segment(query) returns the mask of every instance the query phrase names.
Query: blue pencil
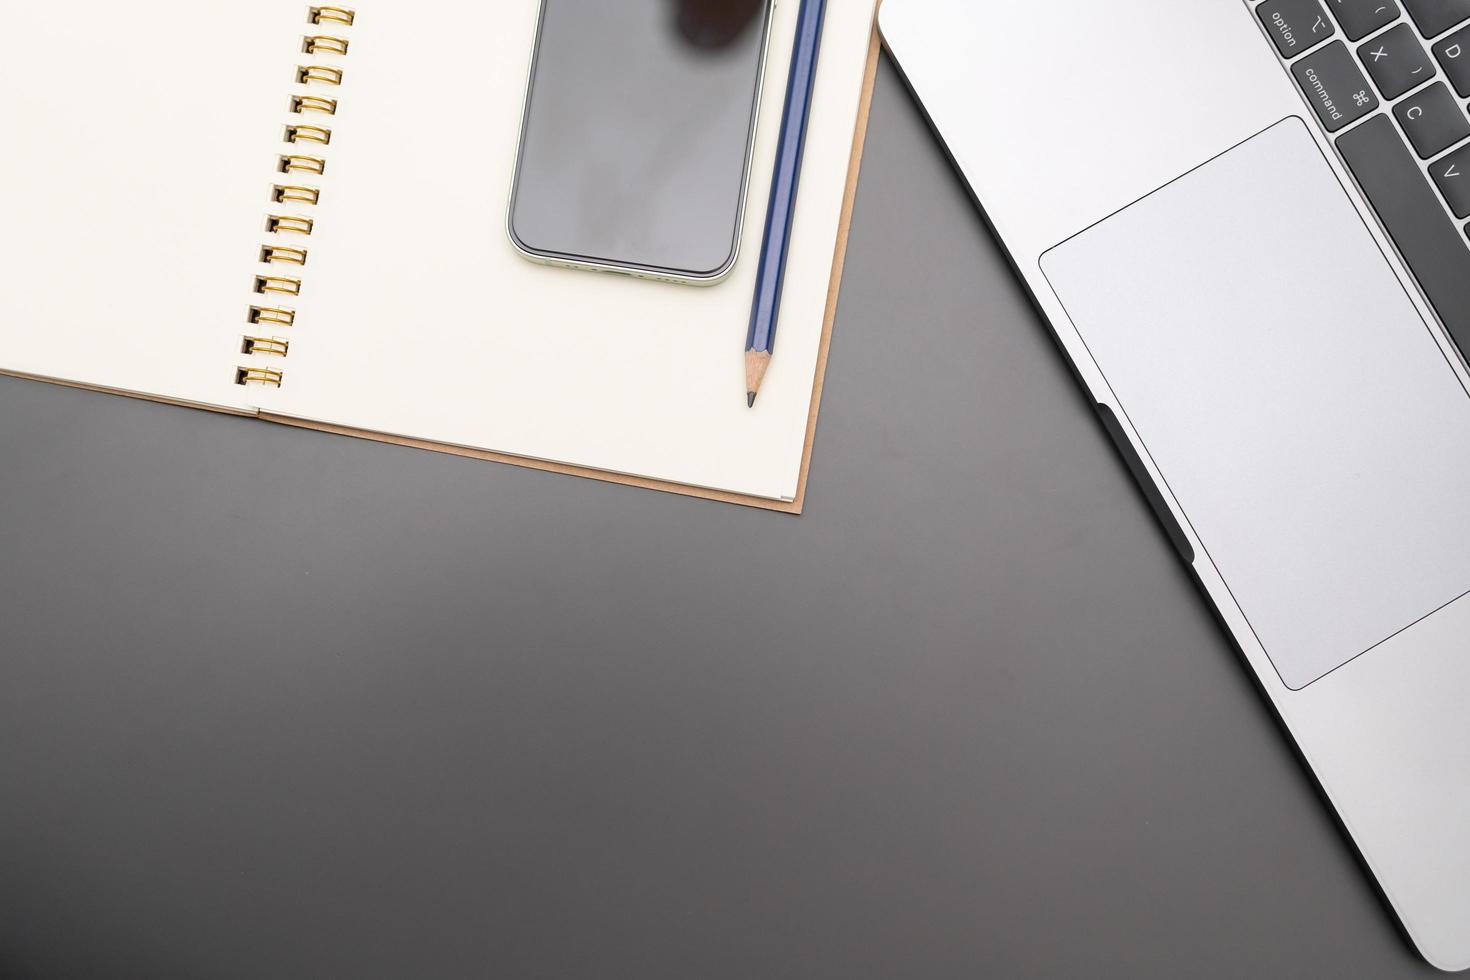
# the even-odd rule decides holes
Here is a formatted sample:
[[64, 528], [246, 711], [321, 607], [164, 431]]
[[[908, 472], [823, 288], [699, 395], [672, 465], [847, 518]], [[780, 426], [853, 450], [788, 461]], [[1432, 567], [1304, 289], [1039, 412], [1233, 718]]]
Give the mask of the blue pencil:
[[813, 97], [826, 0], [801, 0], [797, 33], [788, 82], [776, 160], [745, 355], [748, 405], [752, 408], [772, 358], [806, 137]]

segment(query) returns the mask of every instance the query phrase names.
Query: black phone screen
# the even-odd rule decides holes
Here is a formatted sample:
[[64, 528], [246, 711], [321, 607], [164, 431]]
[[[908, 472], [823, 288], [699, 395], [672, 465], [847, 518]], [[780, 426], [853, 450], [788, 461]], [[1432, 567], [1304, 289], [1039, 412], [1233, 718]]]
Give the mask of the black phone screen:
[[510, 233], [521, 248], [543, 257], [695, 278], [715, 278], [727, 269], [736, 252], [766, 40], [770, 0], [543, 0], [510, 214]]

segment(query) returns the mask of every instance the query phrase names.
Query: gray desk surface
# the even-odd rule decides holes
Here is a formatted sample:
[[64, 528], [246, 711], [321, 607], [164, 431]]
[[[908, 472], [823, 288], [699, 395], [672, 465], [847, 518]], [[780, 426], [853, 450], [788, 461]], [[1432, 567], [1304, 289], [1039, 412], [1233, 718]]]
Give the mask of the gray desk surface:
[[7, 978], [546, 978], [1403, 977], [1429, 975], [1404, 945], [1086, 406], [889, 65], [880, 80], [806, 517], [785, 517], [0, 378], [0, 974]]

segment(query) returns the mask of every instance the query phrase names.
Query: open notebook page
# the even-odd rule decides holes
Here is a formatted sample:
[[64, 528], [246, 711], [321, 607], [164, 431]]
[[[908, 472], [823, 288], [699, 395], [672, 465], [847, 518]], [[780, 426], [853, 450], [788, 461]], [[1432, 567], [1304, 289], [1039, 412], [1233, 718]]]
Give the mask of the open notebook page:
[[443, 0], [431, 5], [361, 1], [351, 54], [352, 90], [334, 121], [333, 164], [306, 275], [310, 308], [293, 333], [283, 388], [251, 390], [263, 410], [308, 420], [780, 500], [797, 493], [827, 299], [871, 34], [873, 0], [843, 0], [830, 4], [776, 355], [755, 410], [746, 409], [742, 355], [798, 4], [784, 1], [776, 10], [741, 257], [731, 278], [712, 288], [681, 286], [532, 265], [513, 250], [503, 229], [539, 0]]
[[102, 0], [7, 3], [0, 35], [0, 108], [9, 136], [0, 169], [7, 195], [0, 259], [7, 280], [0, 294], [0, 370], [236, 410], [248, 409], [246, 390], [233, 383], [278, 147], [303, 35], [307, 33], [307, 5], [296, 0], [154, 0], [142, 4]]

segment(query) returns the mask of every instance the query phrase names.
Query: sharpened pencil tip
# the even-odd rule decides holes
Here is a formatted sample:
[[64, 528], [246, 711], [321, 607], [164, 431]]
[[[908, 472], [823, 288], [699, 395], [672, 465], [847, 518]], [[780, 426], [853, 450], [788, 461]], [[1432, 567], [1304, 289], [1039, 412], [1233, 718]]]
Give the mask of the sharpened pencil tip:
[[758, 393], [761, 389], [763, 380], [771, 361], [771, 353], [767, 351], [747, 351], [745, 358], [746, 375], [745, 375], [748, 407], [753, 408]]

